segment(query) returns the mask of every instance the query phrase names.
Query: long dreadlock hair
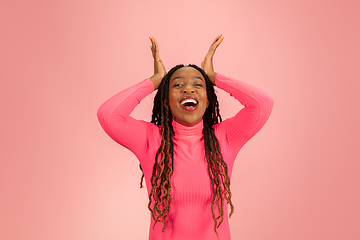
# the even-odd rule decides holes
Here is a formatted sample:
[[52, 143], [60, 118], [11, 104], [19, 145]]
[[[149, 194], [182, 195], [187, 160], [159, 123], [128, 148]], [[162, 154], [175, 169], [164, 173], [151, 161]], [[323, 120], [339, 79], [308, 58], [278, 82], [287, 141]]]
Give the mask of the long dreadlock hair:
[[[152, 188], [149, 197], [148, 207], [155, 222], [153, 228], [157, 222], [163, 222], [163, 232], [167, 224], [166, 218], [170, 211], [170, 205], [172, 198], [170, 194], [172, 187], [171, 178], [173, 171], [173, 160], [174, 162], [173, 151], [174, 147], [173, 138], [174, 131], [172, 125], [172, 116], [168, 101], [169, 99], [169, 84], [172, 73], [185, 66], [181, 64], [174, 67], [165, 75], [160, 85], [157, 93], [155, 97], [151, 122], [160, 126], [162, 139], [160, 146], [156, 154], [152, 173], [151, 182]], [[211, 181], [212, 193], [212, 201], [211, 205], [214, 224], [214, 231], [219, 239], [219, 236], [216, 229], [220, 226], [223, 221], [224, 209], [224, 199], [231, 206], [230, 218], [234, 211], [234, 207], [231, 200], [230, 181], [227, 164], [223, 160], [218, 140], [214, 133], [213, 125], [222, 121], [219, 111], [219, 104], [215, 93], [214, 88], [205, 72], [197, 66], [190, 64], [189, 66], [194, 68], [200, 72], [205, 79], [207, 96], [209, 104], [203, 116], [203, 128], [205, 151], [206, 158], [208, 165], [208, 173]], [[215, 204], [218, 209], [219, 216], [215, 216]], [[142, 188], [142, 182], [145, 174], [142, 174], [140, 185]], [[154, 200], [153, 208], [151, 205]]]

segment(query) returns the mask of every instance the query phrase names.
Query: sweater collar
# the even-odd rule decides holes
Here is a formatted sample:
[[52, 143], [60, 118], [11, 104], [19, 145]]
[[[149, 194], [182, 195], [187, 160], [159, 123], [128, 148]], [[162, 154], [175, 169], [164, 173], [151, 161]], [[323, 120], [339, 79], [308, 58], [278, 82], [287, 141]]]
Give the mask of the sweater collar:
[[172, 124], [174, 131], [174, 137], [177, 138], [184, 138], [195, 137], [202, 137], [203, 135], [203, 120], [195, 126], [189, 127], [182, 125], [174, 120], [172, 120]]

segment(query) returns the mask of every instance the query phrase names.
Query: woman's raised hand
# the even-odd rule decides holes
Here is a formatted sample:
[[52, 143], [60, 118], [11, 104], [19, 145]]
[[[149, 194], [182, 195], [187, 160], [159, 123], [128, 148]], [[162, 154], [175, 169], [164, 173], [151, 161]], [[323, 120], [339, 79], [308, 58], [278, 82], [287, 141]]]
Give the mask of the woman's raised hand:
[[224, 38], [221, 33], [221, 35], [217, 36], [210, 47], [204, 59], [201, 64], [201, 67], [205, 72], [208, 76], [212, 84], [215, 85], [215, 81], [216, 73], [214, 72], [213, 63], [213, 56], [218, 46], [220, 45]]
[[166, 74], [166, 70], [163, 64], [159, 55], [159, 49], [157, 41], [153, 37], [149, 37], [149, 38], [151, 42], [151, 49], [154, 61], [154, 75], [149, 79], [153, 82], [154, 86], [154, 90], [156, 90], [159, 86], [163, 78]]

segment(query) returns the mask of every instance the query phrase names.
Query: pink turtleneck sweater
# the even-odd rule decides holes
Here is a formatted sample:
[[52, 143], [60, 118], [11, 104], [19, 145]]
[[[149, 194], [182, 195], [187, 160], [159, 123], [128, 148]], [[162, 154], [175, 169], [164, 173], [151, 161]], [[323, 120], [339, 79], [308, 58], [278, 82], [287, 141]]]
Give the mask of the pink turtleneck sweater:
[[[174, 171], [171, 179], [173, 187], [171, 191], [172, 201], [170, 207], [170, 212], [167, 218], [168, 222], [164, 232], [161, 232], [163, 226], [162, 223], [157, 223], [153, 232], [152, 227], [155, 221], [151, 218], [149, 234], [149, 240], [216, 240], [217, 236], [213, 229], [214, 225], [211, 208], [212, 194], [211, 184], [207, 169], [207, 162], [205, 156], [204, 142], [202, 130], [203, 126], [203, 121], [193, 127], [186, 127], [173, 120], [174, 138]], [[155, 90], [153, 84], [149, 79], [145, 80], [117, 94], [102, 104], [97, 113], [99, 121], [104, 130], [113, 140], [132, 151], [140, 161], [145, 177], [148, 194], [151, 189], [150, 180], [156, 153], [160, 146], [161, 138], [159, 127], [151, 123], [134, 119], [129, 115], [141, 100]], [[217, 74], [215, 84], [219, 88], [229, 93], [237, 99], [244, 107], [233, 117], [213, 126], [216, 135], [219, 141], [223, 157], [228, 166], [228, 173], [230, 177], [236, 155], [245, 143], [255, 135], [263, 126], [269, 117], [273, 106], [273, 100], [269, 94], [247, 83], [229, 78], [221, 74]], [[224, 221], [217, 230], [220, 240], [231, 240], [230, 234], [227, 207], [224, 203]], [[216, 205], [214, 212], [218, 213]]]

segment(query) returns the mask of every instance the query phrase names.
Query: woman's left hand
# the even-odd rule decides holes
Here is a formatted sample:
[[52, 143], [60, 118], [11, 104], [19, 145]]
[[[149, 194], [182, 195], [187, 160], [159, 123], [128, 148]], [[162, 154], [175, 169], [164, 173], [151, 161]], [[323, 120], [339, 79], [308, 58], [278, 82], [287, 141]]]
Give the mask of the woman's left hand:
[[201, 64], [201, 67], [205, 72], [208, 76], [212, 84], [215, 85], [215, 81], [216, 73], [214, 70], [213, 65], [213, 56], [218, 46], [220, 45], [224, 38], [222, 35], [220, 35], [216, 37], [209, 49], [204, 59]]

